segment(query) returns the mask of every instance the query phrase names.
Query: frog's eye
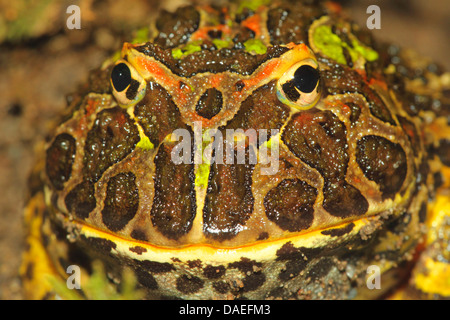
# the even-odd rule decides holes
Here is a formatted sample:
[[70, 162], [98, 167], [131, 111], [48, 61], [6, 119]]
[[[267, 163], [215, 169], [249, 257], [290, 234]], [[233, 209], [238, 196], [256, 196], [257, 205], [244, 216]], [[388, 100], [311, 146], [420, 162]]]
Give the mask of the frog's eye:
[[136, 71], [134, 67], [124, 60], [119, 60], [116, 64], [112, 70], [110, 80], [114, 95], [118, 102], [122, 107], [129, 107], [134, 105], [140, 101], [145, 94], [146, 88], [146, 83], [142, 76]]
[[320, 76], [317, 63], [313, 59], [308, 59], [295, 64], [284, 73], [278, 81], [277, 86], [277, 95], [279, 100], [285, 104], [298, 109], [305, 110], [313, 107], [318, 101], [321, 95]]

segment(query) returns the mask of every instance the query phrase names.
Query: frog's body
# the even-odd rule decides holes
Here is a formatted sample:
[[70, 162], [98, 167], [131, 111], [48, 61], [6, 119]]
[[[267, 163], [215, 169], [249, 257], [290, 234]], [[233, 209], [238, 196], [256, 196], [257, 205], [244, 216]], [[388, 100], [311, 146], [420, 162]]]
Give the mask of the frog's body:
[[[46, 146], [45, 161], [37, 170], [26, 214], [29, 246], [21, 269], [28, 298], [53, 297], [54, 293], [43, 273], [66, 279], [68, 265], [79, 265], [87, 276], [92, 270], [90, 261], [101, 260], [112, 282], [119, 283], [123, 267], [129, 267], [148, 298], [218, 299], [239, 298], [374, 298], [386, 294], [406, 279], [414, 263], [418, 262], [404, 295], [419, 297], [449, 297], [450, 283], [438, 283], [430, 267], [450, 279], [448, 260], [449, 220], [449, 99], [443, 95], [449, 87], [449, 75], [438, 71], [435, 66], [406, 53], [376, 45], [366, 33], [340, 17], [339, 8], [328, 2], [319, 5], [278, 3], [252, 8], [243, 5], [238, 8], [187, 7], [159, 17], [150, 42], [124, 45], [120, 59], [107, 62], [91, 76], [89, 85], [71, 100], [69, 115], [65, 117]], [[226, 136], [227, 129], [255, 132], [256, 136], [238, 134], [234, 139], [246, 142], [243, 149], [212, 148], [207, 138], [214, 132]], [[371, 290], [367, 286], [368, 269], [382, 272], [381, 289]], [[246, 163], [238, 162], [240, 151], [244, 151]], [[433, 206], [427, 201], [438, 198]]]

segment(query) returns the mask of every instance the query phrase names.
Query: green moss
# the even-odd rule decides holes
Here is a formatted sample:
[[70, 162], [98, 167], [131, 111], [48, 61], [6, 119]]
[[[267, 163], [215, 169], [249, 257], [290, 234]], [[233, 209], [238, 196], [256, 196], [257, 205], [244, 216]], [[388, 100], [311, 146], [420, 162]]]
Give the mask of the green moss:
[[264, 54], [267, 52], [267, 48], [260, 39], [250, 39], [243, 43], [247, 52], [252, 52], [258, 54]]
[[330, 58], [336, 61], [341, 64], [346, 64], [346, 60], [343, 52], [343, 48], [347, 49], [353, 62], [355, 62], [361, 56], [368, 61], [373, 61], [379, 58], [377, 52], [372, 49], [365, 46], [355, 39], [352, 40], [352, 46], [349, 46], [348, 44], [341, 40], [342, 39], [331, 31], [331, 26], [327, 25], [321, 25], [316, 28], [313, 35], [313, 39], [314, 43], [321, 52], [321, 53]]

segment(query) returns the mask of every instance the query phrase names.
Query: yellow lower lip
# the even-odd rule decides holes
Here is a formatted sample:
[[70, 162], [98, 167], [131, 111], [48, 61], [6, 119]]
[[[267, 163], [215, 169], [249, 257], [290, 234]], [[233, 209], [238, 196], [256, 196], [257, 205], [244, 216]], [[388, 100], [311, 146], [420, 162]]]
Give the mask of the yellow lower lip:
[[[146, 260], [164, 263], [173, 263], [175, 259], [182, 261], [192, 261], [200, 259], [204, 263], [215, 265], [226, 263], [233, 261], [238, 261], [243, 257], [257, 261], [269, 261], [277, 258], [277, 252], [281, 247], [287, 243], [291, 243], [295, 247], [317, 247], [321, 245], [325, 245], [329, 237], [322, 234], [322, 230], [313, 231], [308, 233], [269, 241], [263, 241], [236, 247], [219, 247], [208, 244], [194, 244], [182, 247], [166, 247], [154, 245], [141, 241], [127, 239], [83, 224], [78, 224], [81, 228], [81, 234], [88, 238], [96, 238], [113, 241], [116, 245], [112, 253], [125, 256], [139, 260]], [[346, 234], [345, 237], [351, 236], [358, 232], [362, 226], [367, 224], [368, 220], [364, 218], [353, 222], [355, 225], [352, 231]], [[341, 226], [335, 226], [330, 229], [343, 227]], [[139, 246], [139, 250], [134, 249]]]

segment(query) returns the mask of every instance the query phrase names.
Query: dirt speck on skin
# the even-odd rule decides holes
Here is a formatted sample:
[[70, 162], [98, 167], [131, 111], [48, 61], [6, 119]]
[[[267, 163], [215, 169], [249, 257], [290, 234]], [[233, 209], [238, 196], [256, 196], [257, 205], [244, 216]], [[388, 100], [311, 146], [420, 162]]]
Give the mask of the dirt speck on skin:
[[[32, 167], [37, 142], [43, 140], [51, 126], [51, 121], [65, 106], [65, 96], [76, 90], [77, 86], [85, 81], [90, 70], [97, 67], [109, 56], [121, 47], [121, 43], [129, 37], [133, 30], [146, 26], [161, 5], [159, 1], [143, 0], [130, 2], [121, 0], [42, 1], [37, 3], [47, 3], [48, 7], [27, 7], [28, 1], [22, 0], [10, 1], [0, 0], [0, 139], [0, 299], [22, 299], [18, 274], [24, 243], [24, 231], [22, 221], [22, 214], [26, 192], [27, 177]], [[447, 38], [450, 30], [450, 4], [448, 0], [408, 1], [375, 1], [371, 0], [355, 1], [341, 1], [350, 6], [352, 16], [364, 27], [367, 18], [366, 9], [369, 4], [377, 4], [381, 7], [382, 29], [375, 32], [376, 36], [414, 48], [422, 54], [430, 56], [450, 69], [448, 57], [450, 46]], [[65, 23], [68, 16], [65, 9], [71, 4], [79, 4], [81, 8], [81, 30], [68, 30]], [[163, 3], [165, 7], [172, 10], [187, 1], [176, 0]], [[13, 29], [15, 34], [9, 38], [5, 36]], [[19, 22], [28, 27], [21, 29]], [[402, 4], [410, 9], [401, 9]]]

